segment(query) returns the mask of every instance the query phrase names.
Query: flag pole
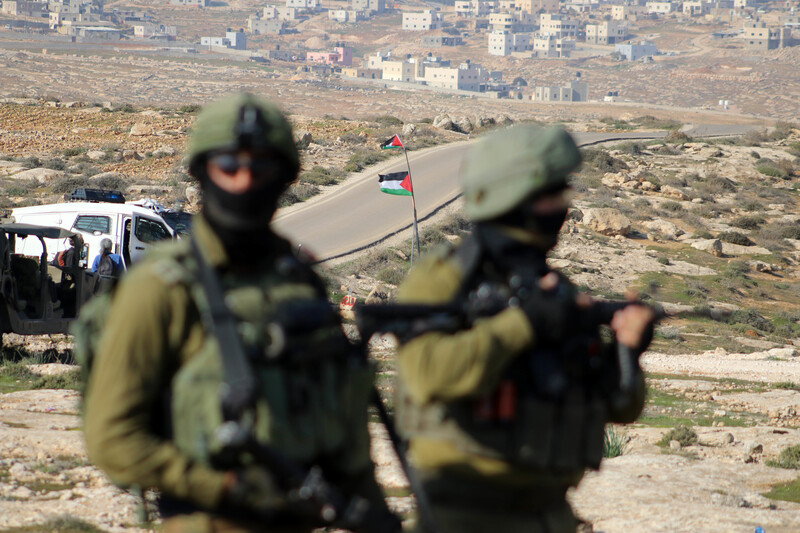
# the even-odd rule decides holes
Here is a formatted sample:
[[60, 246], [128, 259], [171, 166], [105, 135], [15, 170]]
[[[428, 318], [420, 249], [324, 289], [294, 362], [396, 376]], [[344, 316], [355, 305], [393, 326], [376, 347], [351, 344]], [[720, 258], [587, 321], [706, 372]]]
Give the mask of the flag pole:
[[406, 159], [409, 179], [409, 183], [411, 187], [411, 191], [413, 214], [412, 252], [411, 253], [411, 266], [413, 266], [414, 250], [415, 242], [417, 255], [418, 257], [420, 254], [420, 250], [417, 219], [417, 215], [413, 182], [411, 174], [410, 164], [405, 145], [403, 145], [403, 151]]

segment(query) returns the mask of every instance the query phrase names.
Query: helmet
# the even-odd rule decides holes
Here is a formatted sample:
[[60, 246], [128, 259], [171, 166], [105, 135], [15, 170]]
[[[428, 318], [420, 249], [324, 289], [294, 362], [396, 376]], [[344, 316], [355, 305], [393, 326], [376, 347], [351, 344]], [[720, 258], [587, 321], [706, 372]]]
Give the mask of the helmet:
[[465, 201], [465, 215], [472, 220], [477, 221], [494, 219], [514, 210], [524, 202], [534, 196], [563, 189], [568, 186], [567, 175], [580, 165], [580, 155], [577, 147], [570, 135], [560, 128], [543, 128], [525, 125], [511, 128], [491, 135], [479, 142], [466, 156], [462, 169], [462, 179]]
[[283, 158], [288, 165], [285, 176], [287, 183], [295, 178], [299, 169], [299, 157], [290, 124], [273, 103], [246, 93], [243, 93], [221, 99], [206, 105], [196, 118], [188, 144], [188, 159], [190, 172], [196, 176], [200, 176], [203, 169], [205, 155], [212, 151], [223, 150], [250, 150], [255, 154], [269, 154], [269, 156]]

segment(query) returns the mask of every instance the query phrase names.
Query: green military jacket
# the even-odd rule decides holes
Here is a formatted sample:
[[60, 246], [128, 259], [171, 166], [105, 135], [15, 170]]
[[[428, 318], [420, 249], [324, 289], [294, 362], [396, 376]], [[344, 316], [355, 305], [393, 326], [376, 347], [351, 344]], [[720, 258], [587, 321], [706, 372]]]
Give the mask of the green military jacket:
[[[398, 352], [399, 394], [397, 405], [399, 426], [410, 440], [410, 451], [414, 464], [428, 477], [450, 474], [482, 481], [499, 488], [524, 488], [546, 492], [561, 492], [579, 481], [585, 469], [578, 458], [572, 465], [555, 468], [538, 466], [532, 461], [516, 460], [499, 447], [499, 454], [481, 445], [484, 441], [472, 439], [474, 426], [466, 431], [459, 417], [452, 406], [463, 406], [485, 397], [496, 397], [498, 386], [521, 355], [529, 352], [535, 344], [536, 334], [524, 312], [517, 307], [509, 307], [494, 315], [476, 320], [471, 326], [455, 333], [431, 331], [401, 344]], [[440, 304], [452, 302], [460, 294], [467, 272], [452, 251], [428, 256], [412, 270], [398, 291], [397, 298], [399, 303]], [[538, 427], [535, 422], [526, 427], [521, 424], [507, 431], [515, 440], [539, 442], [553, 432], [544, 424]], [[594, 401], [598, 417], [594, 415], [591, 444], [602, 447], [602, 423], [615, 418], [603, 403]], [[543, 404], [544, 409], [527, 408], [529, 418], [545, 413], [550, 407]], [[481, 281], [471, 278], [470, 286]]]
[[[191, 430], [196, 415], [177, 421], [184, 441], [162, 434], [162, 422], [176, 406], [191, 409], [195, 399], [202, 418], [219, 406], [215, 394], [187, 395], [185, 377], [188, 367], [201, 371], [219, 366], [220, 358], [202, 324], [193, 287], [175, 258], [189, 249], [186, 240], [155, 250], [120, 282], [99, 346], [87, 389], [85, 435], [90, 458], [119, 485], [158, 488], [163, 494], [200, 509], [217, 510], [223, 497], [223, 467], [213, 467], [207, 456], [208, 448], [197, 433], [185, 438], [186, 429]], [[303, 465], [315, 464], [324, 455], [333, 468], [325, 473], [346, 494], [360, 494], [378, 506], [384, 506], [369, 457], [367, 427], [367, 394], [360, 394], [345, 381], [335, 385], [342, 395], [318, 399], [315, 405], [351, 402], [347, 414], [314, 411], [293, 417], [286, 414], [274, 396], [258, 405], [256, 418], [268, 415], [264, 423], [256, 424], [259, 442], [272, 445], [280, 452]], [[319, 284], [282, 282], [275, 258], [289, 252], [289, 244], [272, 234], [272, 256], [265, 259], [259, 268], [247, 272], [235, 271], [220, 241], [205, 221], [198, 217], [193, 223], [193, 236], [208, 264], [219, 272], [229, 308], [239, 319], [250, 319], [239, 330], [257, 340], [265, 335], [252, 325], [258, 325], [262, 308], [252, 294], [260, 294], [258, 287], [270, 286], [270, 297], [287, 299], [320, 297]], [[259, 377], [279, 382], [261, 383], [266, 395], [283, 385], [280, 374], [268, 367]], [[359, 390], [368, 390], [370, 374], [358, 384]], [[164, 401], [178, 390], [183, 400]], [[291, 375], [291, 380], [304, 379], [301, 369]], [[327, 368], [323, 361], [317, 367]]]

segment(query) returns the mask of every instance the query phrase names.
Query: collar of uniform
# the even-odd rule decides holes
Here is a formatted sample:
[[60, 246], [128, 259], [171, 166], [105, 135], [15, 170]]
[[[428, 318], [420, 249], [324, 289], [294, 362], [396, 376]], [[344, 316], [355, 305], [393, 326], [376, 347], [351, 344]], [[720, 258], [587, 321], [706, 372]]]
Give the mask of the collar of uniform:
[[195, 215], [192, 220], [192, 237], [196, 242], [203, 256], [211, 267], [216, 268], [226, 267], [229, 263], [229, 258], [221, 239], [217, 235], [202, 215]]

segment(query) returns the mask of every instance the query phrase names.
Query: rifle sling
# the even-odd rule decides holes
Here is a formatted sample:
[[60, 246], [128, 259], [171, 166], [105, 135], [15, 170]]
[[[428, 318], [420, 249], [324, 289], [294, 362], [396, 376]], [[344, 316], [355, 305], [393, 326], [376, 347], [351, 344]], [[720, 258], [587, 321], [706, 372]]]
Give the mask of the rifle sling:
[[205, 326], [218, 341], [223, 365], [224, 377], [220, 392], [224, 417], [229, 420], [237, 420], [244, 411], [251, 406], [255, 396], [257, 384], [246, 356], [243, 344], [238, 332], [236, 319], [225, 303], [223, 288], [218, 276], [205, 260], [195, 240], [190, 238], [191, 249], [197, 264], [199, 277], [207, 302], [206, 308], [201, 311], [201, 317]]

